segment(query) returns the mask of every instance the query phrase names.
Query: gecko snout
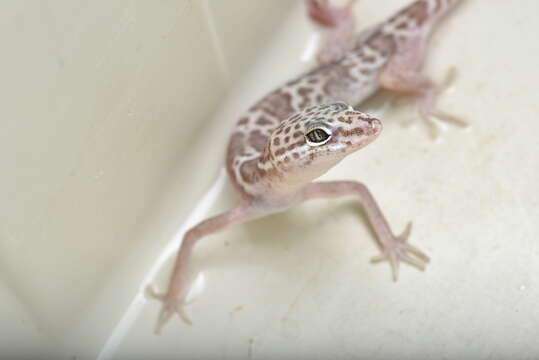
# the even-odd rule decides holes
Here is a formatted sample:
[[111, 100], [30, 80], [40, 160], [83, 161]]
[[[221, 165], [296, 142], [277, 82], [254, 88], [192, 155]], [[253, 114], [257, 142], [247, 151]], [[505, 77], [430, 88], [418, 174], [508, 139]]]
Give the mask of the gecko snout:
[[369, 117], [368, 118], [364, 120], [364, 133], [370, 136], [378, 136], [381, 131], [382, 131], [383, 127], [381, 122], [378, 118]]
[[364, 113], [358, 111], [354, 111], [354, 116], [353, 117], [355, 121], [352, 121], [351, 127], [359, 130], [358, 133], [360, 133], [364, 136], [370, 137], [374, 137], [378, 136], [381, 131], [383, 127], [381, 121], [378, 119]]

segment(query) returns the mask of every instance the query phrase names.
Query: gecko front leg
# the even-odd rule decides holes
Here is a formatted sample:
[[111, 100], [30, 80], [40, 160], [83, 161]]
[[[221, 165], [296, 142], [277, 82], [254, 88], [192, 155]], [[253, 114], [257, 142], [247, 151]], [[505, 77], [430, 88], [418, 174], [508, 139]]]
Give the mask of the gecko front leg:
[[388, 261], [392, 269], [392, 274], [395, 281], [398, 279], [400, 262], [404, 261], [423, 271], [430, 258], [421, 251], [406, 242], [411, 230], [411, 223], [409, 223], [404, 232], [400, 236], [395, 236], [390, 229], [389, 225], [374, 198], [366, 186], [360, 182], [350, 181], [332, 181], [330, 182], [317, 182], [306, 185], [301, 194], [300, 202], [320, 198], [336, 198], [346, 196], [354, 196], [358, 198], [366, 213], [369, 221], [376, 235], [381, 248], [382, 254], [373, 258], [372, 262]]
[[271, 213], [277, 211], [269, 207], [256, 207], [250, 204], [243, 204], [238, 207], [203, 221], [189, 230], [184, 236], [175, 263], [169, 283], [168, 289], [165, 294], [157, 294], [150, 286], [146, 292], [152, 297], [159, 300], [163, 303], [154, 333], [159, 334], [162, 327], [174, 314], [178, 314], [185, 323], [191, 325], [192, 323], [184, 308], [185, 302], [189, 289], [188, 277], [189, 279], [189, 266], [191, 254], [194, 247], [199, 240], [208, 235], [221, 231], [227, 227], [236, 224], [242, 223]]

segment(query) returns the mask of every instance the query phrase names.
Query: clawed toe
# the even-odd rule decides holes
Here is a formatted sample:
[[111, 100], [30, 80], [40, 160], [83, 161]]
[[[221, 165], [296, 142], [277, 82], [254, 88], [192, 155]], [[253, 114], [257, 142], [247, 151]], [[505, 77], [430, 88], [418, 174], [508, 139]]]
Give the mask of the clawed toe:
[[164, 300], [164, 294], [160, 294], [156, 292], [152, 285], [148, 285], [145, 289], [145, 293], [147, 297], [162, 301]]
[[173, 298], [169, 297], [165, 294], [158, 294], [152, 286], [147, 286], [145, 291], [147, 296], [158, 300], [163, 303], [158, 318], [154, 332], [159, 335], [162, 328], [174, 314], [178, 314], [178, 315], [187, 325], [192, 325], [192, 322], [190, 318], [187, 314], [184, 308], [185, 302], [180, 299]]
[[436, 138], [438, 135], [437, 123], [433, 120], [436, 119], [445, 123], [461, 127], [463, 128], [468, 126], [468, 123], [458, 117], [439, 110], [434, 105], [436, 97], [447, 90], [454, 81], [456, 77], [456, 71], [455, 67], [451, 67], [447, 72], [445, 78], [439, 86], [431, 84], [431, 88], [427, 91], [419, 98], [417, 103], [419, 115], [425, 122], [428, 126], [431, 137]]
[[463, 120], [458, 117], [452, 115], [438, 110], [433, 110], [430, 115], [433, 117], [437, 118], [437, 119], [463, 128], [468, 126], [469, 124]]
[[394, 237], [391, 241], [384, 243], [384, 247], [381, 254], [371, 258], [371, 262], [376, 263], [384, 261], [388, 261], [392, 271], [392, 276], [394, 281], [398, 280], [400, 262], [405, 262], [413, 266], [422, 271], [424, 271], [427, 264], [430, 260], [430, 258], [420, 250], [413, 246], [407, 243], [407, 239], [411, 233], [412, 223], [409, 223], [401, 235]]
[[419, 114], [422, 120], [427, 124], [430, 136], [434, 139], [438, 137], [439, 133], [437, 123], [433, 120], [436, 119], [442, 121], [442, 122], [464, 128], [468, 126], [468, 123], [457, 117], [452, 115], [430, 107], [426, 109], [422, 109], [420, 104]]

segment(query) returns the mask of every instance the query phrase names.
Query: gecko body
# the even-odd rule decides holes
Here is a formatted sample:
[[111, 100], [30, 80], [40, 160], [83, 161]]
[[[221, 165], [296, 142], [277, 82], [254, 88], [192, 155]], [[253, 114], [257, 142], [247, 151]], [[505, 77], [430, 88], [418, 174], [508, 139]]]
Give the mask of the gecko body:
[[[280, 173], [278, 166], [267, 161], [269, 156], [262, 157], [262, 153], [272, 154], [270, 150], [290, 146], [293, 135], [298, 129], [291, 133], [285, 132], [273, 135], [279, 139], [279, 144], [268, 143], [268, 139], [277, 127], [289, 116], [313, 105], [340, 102], [357, 105], [369, 97], [381, 87], [381, 76], [388, 82], [394, 82], [400, 79], [386, 79], [392, 74], [384, 74], [383, 70], [391, 59], [399, 65], [403, 63], [413, 63], [412, 71], [417, 70], [421, 64], [416, 54], [407, 52], [394, 56], [399, 50], [408, 47], [410, 42], [426, 41], [434, 24], [449, 11], [456, 0], [433, 0], [431, 1], [417, 1], [401, 11], [382, 24], [376, 25], [358, 36], [354, 47], [337, 60], [322, 64], [311, 71], [299, 76], [267, 95], [249, 109], [239, 120], [228, 145], [226, 167], [230, 178], [238, 192], [246, 197], [255, 196], [259, 193], [265, 194], [264, 181], [267, 175]], [[277, 156], [275, 160], [280, 163], [297, 153], [297, 149], [293, 149]], [[426, 108], [425, 115], [430, 111], [437, 112]], [[427, 78], [421, 81], [428, 82]]]
[[[341, 54], [335, 55], [335, 48], [331, 52], [331, 56], [319, 58], [320, 65], [271, 92], [251, 107], [240, 118], [230, 138], [226, 158], [226, 168], [231, 182], [240, 196], [239, 205], [235, 208], [201, 222], [186, 233], [179, 251], [167, 291], [163, 296], [151, 291], [152, 296], [164, 301], [156, 331], [176, 312], [187, 323], [192, 323], [183, 308], [189, 287], [187, 277], [189, 260], [195, 244], [206, 235], [220, 231], [229, 226], [288, 209], [292, 206], [311, 199], [355, 196], [360, 202], [376, 235], [382, 253], [372, 261], [388, 261], [392, 267], [393, 277], [397, 278], [399, 262], [404, 261], [423, 269], [429, 258], [406, 241], [411, 229], [410, 224], [400, 236], [394, 235], [380, 209], [366, 186], [354, 181], [312, 182], [350, 154], [372, 142], [383, 128], [379, 120], [356, 110], [347, 104], [358, 105], [380, 88], [384, 88], [417, 96], [418, 113], [427, 120], [434, 117], [450, 121], [454, 119], [436, 109], [434, 105], [436, 85], [419, 72], [429, 36], [435, 26], [458, 0], [418, 0], [385, 21], [351, 37]], [[324, 1], [309, 0], [307, 4], [313, 20], [325, 26], [338, 26], [339, 19], [334, 17], [337, 12]], [[347, 21], [346, 29], [353, 29]]]

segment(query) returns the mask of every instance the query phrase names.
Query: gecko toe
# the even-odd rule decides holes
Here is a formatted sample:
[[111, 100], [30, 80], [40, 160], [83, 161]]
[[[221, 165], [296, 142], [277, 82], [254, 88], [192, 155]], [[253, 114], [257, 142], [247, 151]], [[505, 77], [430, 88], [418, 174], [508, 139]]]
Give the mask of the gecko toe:
[[406, 242], [412, 230], [412, 224], [410, 221], [403, 232], [398, 236], [391, 235], [384, 243], [381, 254], [378, 255], [371, 258], [371, 263], [378, 263], [383, 261], [387, 261], [391, 268], [392, 277], [394, 281], [398, 281], [400, 263], [404, 262], [422, 271], [424, 271], [430, 259], [429, 257], [420, 250]]

